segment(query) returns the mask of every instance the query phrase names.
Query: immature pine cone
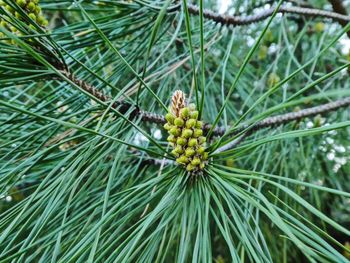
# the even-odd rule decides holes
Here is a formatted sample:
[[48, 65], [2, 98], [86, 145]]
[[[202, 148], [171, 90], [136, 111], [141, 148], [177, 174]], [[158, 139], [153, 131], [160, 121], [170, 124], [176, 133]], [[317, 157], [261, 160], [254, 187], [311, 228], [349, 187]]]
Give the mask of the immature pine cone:
[[195, 110], [195, 106], [193, 105], [186, 106], [185, 94], [182, 91], [178, 90], [173, 94], [172, 103], [169, 111], [165, 117], [167, 122], [164, 126], [170, 135], [167, 139], [173, 147], [172, 154], [177, 157], [176, 162], [185, 166], [187, 171], [192, 172], [198, 171], [203, 169], [207, 163], [208, 155], [204, 148], [206, 139], [203, 135], [203, 123], [198, 120], [198, 111]]

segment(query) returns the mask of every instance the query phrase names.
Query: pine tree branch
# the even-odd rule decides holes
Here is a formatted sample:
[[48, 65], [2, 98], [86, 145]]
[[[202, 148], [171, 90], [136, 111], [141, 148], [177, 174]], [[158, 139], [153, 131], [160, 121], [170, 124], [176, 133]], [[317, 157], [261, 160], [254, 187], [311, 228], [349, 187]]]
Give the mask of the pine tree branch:
[[215, 150], [213, 153], [214, 154], [220, 153], [228, 150], [233, 149], [239, 145], [242, 142], [250, 135], [251, 135], [252, 131], [249, 131], [245, 133], [238, 138], [227, 144]]
[[[203, 14], [204, 18], [212, 20], [217, 23], [227, 26], [243, 26], [262, 21], [270, 17], [273, 13], [276, 8], [271, 8], [254, 15], [242, 16], [223, 15], [216, 13], [210, 10], [206, 9], [203, 10]], [[343, 25], [350, 22], [350, 16], [345, 14], [327, 11], [318, 9], [302, 7], [294, 7], [281, 6], [277, 12], [283, 14], [288, 13], [301, 15], [307, 17], [319, 17], [328, 18], [336, 21]], [[199, 7], [195, 5], [190, 5], [189, 3], [188, 8], [189, 13], [193, 15], [199, 15]]]
[[[237, 129], [229, 135], [235, 135], [247, 129], [247, 132], [252, 132], [264, 128], [276, 126], [307, 117], [314, 116], [318, 114], [322, 114], [342, 108], [350, 105], [350, 96], [339, 100], [318, 106], [302, 110], [298, 112], [292, 112], [267, 118], [251, 126], [245, 125]], [[126, 113], [129, 109], [134, 108], [130, 115], [131, 118], [138, 117], [142, 120], [141, 121], [161, 124], [165, 124], [165, 118], [161, 115], [141, 110], [132, 104], [124, 102], [116, 102], [111, 106], [123, 114]], [[104, 94], [95, 87], [86, 82], [79, 79], [68, 71], [61, 71], [66, 77], [91, 95], [104, 102], [108, 102], [112, 100], [112, 98]], [[224, 135], [226, 131], [224, 127], [218, 127], [214, 129], [213, 135], [220, 136]], [[211, 128], [211, 124], [204, 124], [204, 130], [207, 131]]]
[[170, 159], [163, 158], [161, 159], [151, 157], [153, 156], [146, 155], [138, 150], [134, 149], [130, 149], [130, 151], [134, 158], [135, 156], [136, 158], [136, 162], [139, 162], [139, 158], [143, 158], [141, 161], [141, 167], [149, 165], [162, 166], [174, 165], [178, 164], [174, 161]]
[[[143, 111], [134, 105], [130, 104], [131, 103], [116, 101], [112, 106], [113, 108], [118, 110], [121, 114], [124, 114], [134, 107], [130, 114], [130, 118], [139, 117], [143, 121], [162, 124], [165, 123], [165, 119], [163, 116], [149, 112]], [[108, 102], [112, 101], [112, 98], [101, 92], [97, 88], [90, 84], [84, 81], [79, 79], [72, 73], [67, 70], [64, 70], [60, 72], [70, 80], [84, 90], [99, 100], [104, 102]]]
[[[342, 15], [348, 16], [347, 11], [343, 4], [341, 0], [329, 0], [329, 1], [331, 4], [334, 11]], [[339, 22], [344, 28], [347, 24], [347, 22], [345, 21], [339, 21]], [[347, 31], [347, 34], [349, 38], [350, 36], [350, 31]]]
[[176, 163], [176, 162], [171, 160], [165, 159], [157, 159], [153, 158], [155, 159], [146, 159], [142, 161], [142, 164], [145, 165], [164, 165], [166, 166], [171, 165], [175, 165]]
[[[271, 117], [265, 119], [251, 126], [245, 125], [239, 128], [229, 135], [235, 135], [240, 133], [244, 131], [243, 135], [238, 139], [231, 142], [217, 149], [214, 153], [219, 153], [228, 150], [232, 149], [242, 142], [243, 140], [254, 132], [264, 128], [269, 128], [277, 126], [302, 119], [308, 117], [325, 114], [329, 112], [337, 110], [344, 107], [350, 106], [350, 97], [345, 97], [347, 98], [340, 99], [336, 101], [313, 107], [298, 111], [299, 112], [292, 112]], [[224, 133], [224, 129], [220, 129], [222, 130], [218, 130], [216, 134], [223, 135]]]
[[[106, 95], [100, 91], [95, 87], [84, 81], [77, 78], [74, 74], [67, 70], [63, 70], [65, 71], [61, 71], [62, 74], [78, 86], [90, 94], [94, 97], [104, 102], [107, 102], [112, 100], [112, 98]], [[112, 106], [112, 107], [117, 109], [122, 113], [126, 113], [132, 106], [131, 104], [123, 102], [115, 102]]]

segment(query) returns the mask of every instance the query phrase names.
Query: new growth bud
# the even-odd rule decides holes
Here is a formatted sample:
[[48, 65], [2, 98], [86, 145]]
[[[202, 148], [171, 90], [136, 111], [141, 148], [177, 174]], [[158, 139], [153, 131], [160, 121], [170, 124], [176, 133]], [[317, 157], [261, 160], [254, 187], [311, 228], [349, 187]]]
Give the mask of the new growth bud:
[[193, 135], [193, 136], [197, 138], [201, 136], [202, 136], [203, 132], [203, 130], [201, 129], [195, 129]]
[[193, 156], [195, 154], [195, 150], [192, 148], [187, 148], [185, 151], [186, 156], [189, 157]]
[[170, 135], [169, 137], [168, 135], [167, 141], [170, 142], [174, 142], [172, 143], [176, 142], [176, 138], [172, 135]]
[[169, 131], [169, 133], [175, 136], [179, 136], [181, 132], [181, 130], [180, 129], [176, 127], [172, 127]]
[[199, 114], [199, 112], [198, 111], [195, 111], [191, 112], [191, 113], [190, 117], [194, 119], [197, 119]]
[[186, 108], [182, 108], [180, 111], [180, 114], [181, 118], [185, 118], [184, 119], [188, 117], [189, 117], [190, 111], [188, 107], [184, 107]]
[[181, 118], [179, 117], [174, 120], [174, 124], [179, 127], [183, 127], [184, 123], [184, 120]]
[[197, 145], [197, 139], [193, 138], [194, 139], [190, 139], [188, 143], [188, 146], [193, 147]]
[[189, 129], [184, 129], [182, 132], [181, 136], [184, 138], [186, 138], [186, 139], [191, 137], [193, 133], [193, 130]]
[[168, 123], [167, 123], [163, 126], [166, 130], [170, 130], [172, 127], [172, 125]]
[[193, 128], [196, 124], [196, 120], [194, 119], [188, 119], [190, 120], [186, 121], [186, 127], [189, 128]]
[[177, 144], [182, 146], [186, 144], [187, 142], [187, 140], [181, 137], [179, 137], [176, 142]]
[[17, 0], [16, 2], [19, 6], [23, 8], [24, 7], [25, 7], [27, 3], [26, 0]]
[[169, 124], [173, 124], [174, 122], [175, 117], [170, 113], [167, 113], [165, 116], [165, 118]]

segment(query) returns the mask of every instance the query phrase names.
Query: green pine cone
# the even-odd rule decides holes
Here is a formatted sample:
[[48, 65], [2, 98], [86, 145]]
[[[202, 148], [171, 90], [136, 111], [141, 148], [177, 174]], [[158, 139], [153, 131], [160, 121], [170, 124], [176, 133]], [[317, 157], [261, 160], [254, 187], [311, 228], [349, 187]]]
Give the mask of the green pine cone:
[[[41, 9], [39, 5], [38, 6], [39, 1], [37, 0], [15, 0], [16, 4], [23, 9], [24, 12], [26, 12], [29, 18], [34, 21], [39, 25], [43, 27], [47, 26], [48, 22], [45, 18], [45, 17], [41, 15]], [[11, 6], [6, 4], [3, 0], [0, 0], [0, 6], [4, 6], [7, 11], [7, 19], [11, 20], [14, 17], [20, 20], [28, 25], [28, 26], [34, 30], [36, 30], [35, 26], [24, 19], [24, 16], [23, 16], [12, 7]], [[10, 26], [10, 23], [6, 23], [6, 21], [0, 18], [0, 24], [8, 30], [9, 30], [15, 33], [20, 37], [21, 33], [16, 27], [12, 26]]]
[[207, 164], [208, 154], [203, 146], [207, 140], [203, 135], [203, 123], [198, 120], [199, 113], [196, 109], [195, 105], [184, 106], [182, 102], [180, 107], [175, 103], [179, 97], [179, 92], [177, 92], [175, 98], [175, 92], [172, 101], [173, 103], [165, 117], [167, 122], [164, 126], [165, 130], [167, 130], [169, 134], [167, 140], [173, 148], [171, 152], [176, 158], [176, 162], [182, 165], [185, 165], [186, 170], [192, 173], [204, 169], [205, 165]]

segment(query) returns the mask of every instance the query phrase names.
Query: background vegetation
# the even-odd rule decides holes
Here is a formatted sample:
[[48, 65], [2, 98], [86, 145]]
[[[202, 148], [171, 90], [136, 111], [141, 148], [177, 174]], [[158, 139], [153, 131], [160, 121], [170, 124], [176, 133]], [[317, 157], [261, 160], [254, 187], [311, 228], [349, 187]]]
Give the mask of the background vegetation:
[[[346, 33], [350, 28], [347, 3], [339, 1], [234, 1], [225, 15], [217, 13], [217, 1], [162, 1], [130, 0], [69, 1], [41, 0], [40, 5], [49, 23], [47, 27], [41, 27], [13, 0], [3, 0], [3, 5], [11, 6], [19, 15], [11, 17], [4, 6], [0, 8], [0, 18], [12, 27], [0, 26], [0, 146], [0, 262], [305, 262], [349, 262], [350, 219], [350, 133], [349, 40]], [[196, 104], [205, 123], [210, 158], [203, 174], [191, 175], [173, 161], [162, 124], [173, 92], [178, 89], [184, 91], [192, 102]]]

